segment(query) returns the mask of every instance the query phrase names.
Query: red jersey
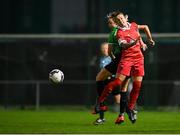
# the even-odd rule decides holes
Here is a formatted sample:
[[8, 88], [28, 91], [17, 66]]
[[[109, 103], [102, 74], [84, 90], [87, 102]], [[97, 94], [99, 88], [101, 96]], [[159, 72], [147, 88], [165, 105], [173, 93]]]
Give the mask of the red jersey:
[[[121, 58], [119, 65], [118, 64], [117, 74], [122, 74], [126, 76], [144, 76], [144, 59], [143, 55], [141, 51], [140, 45], [140, 41], [139, 40], [136, 44], [129, 48], [124, 50], [122, 50], [121, 55], [122, 55]], [[135, 40], [139, 37], [138, 26], [136, 23], [131, 23], [128, 28], [120, 28], [117, 33], [117, 38], [120, 43], [124, 40], [128, 43], [129, 43]]]
[[[116, 36], [119, 42], [123, 41], [124, 40], [128, 43], [132, 42], [138, 38], [140, 34], [139, 34], [138, 30], [138, 26], [137, 24], [133, 22], [134, 23], [129, 24], [129, 27], [127, 28], [119, 28], [118, 33], [117, 31], [117, 36]], [[121, 59], [135, 59], [144, 58], [140, 48], [140, 42], [139, 40], [136, 44], [129, 48], [124, 50], [122, 50], [121, 57]]]

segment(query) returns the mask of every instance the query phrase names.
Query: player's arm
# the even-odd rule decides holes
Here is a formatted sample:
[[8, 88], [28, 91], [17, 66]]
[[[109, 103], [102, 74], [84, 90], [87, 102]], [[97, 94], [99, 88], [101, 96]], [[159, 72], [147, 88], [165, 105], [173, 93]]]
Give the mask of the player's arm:
[[126, 40], [123, 40], [119, 38], [118, 41], [119, 45], [123, 48], [121, 49], [127, 49], [131, 47], [137, 43], [140, 39], [140, 35], [137, 39], [133, 40], [131, 40], [133, 41], [129, 43], [128, 44]]
[[109, 43], [108, 46], [108, 52], [109, 56], [113, 59], [115, 59], [115, 55], [113, 53], [113, 44]]
[[153, 41], [151, 33], [148, 26], [146, 25], [138, 25], [138, 28], [139, 30], [143, 30], [145, 33], [148, 39], [149, 43], [153, 46], [155, 45], [155, 42]]
[[141, 37], [140, 36], [140, 41], [139, 39], [141, 47], [144, 52], [148, 47], [147, 46], [143, 41]]
[[110, 35], [109, 33], [108, 42], [108, 52], [109, 56], [113, 59], [115, 59], [115, 55], [113, 53], [113, 49], [114, 39], [113, 41], [114, 37], [114, 31], [111, 31]]

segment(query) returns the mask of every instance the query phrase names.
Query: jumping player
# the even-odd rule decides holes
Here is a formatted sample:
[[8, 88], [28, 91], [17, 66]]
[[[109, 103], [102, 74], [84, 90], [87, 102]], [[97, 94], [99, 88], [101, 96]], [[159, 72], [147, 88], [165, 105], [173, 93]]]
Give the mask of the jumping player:
[[[116, 73], [117, 67], [121, 56], [119, 55], [121, 51], [121, 47], [120, 47], [116, 38], [116, 34], [118, 30], [118, 27], [116, 23], [114, 22], [112, 17], [110, 13], [107, 18], [108, 18], [108, 24], [109, 26], [112, 30], [110, 34], [108, 39], [109, 45], [108, 51], [110, 56], [111, 56], [112, 60], [112, 62], [104, 67], [97, 75], [96, 78], [97, 90], [98, 96], [100, 96], [105, 85], [104, 80], [105, 80], [110, 76], [113, 74], [115, 75]], [[98, 113], [97, 112], [101, 115], [100, 116], [94, 123], [95, 124], [101, 124], [105, 122], [104, 115], [104, 111], [108, 110], [107, 109], [107, 105], [106, 107], [103, 102], [101, 108], [102, 111], [100, 111], [96, 108], [95, 107], [94, 113]], [[126, 79], [122, 88], [123, 90], [127, 91], [127, 90], [129, 79]], [[113, 93], [119, 95], [119, 89], [117, 89]], [[142, 40], [142, 47], [145, 48], [146, 48], [146, 45], [145, 45]], [[130, 42], [129, 47], [133, 45], [133, 43], [131, 43]]]
[[[127, 48], [126, 50], [122, 50], [120, 63], [119, 63], [116, 75], [116, 79], [108, 84], [105, 88], [98, 101], [99, 101], [101, 107], [101, 103], [106, 99], [107, 95], [113, 91], [116, 87], [122, 86], [122, 85], [127, 77], [128, 76], [132, 76], [133, 82], [133, 87], [132, 91], [130, 95], [130, 100], [128, 106], [128, 113], [129, 117], [133, 114], [133, 110], [138, 97], [141, 86], [142, 81], [144, 74], [144, 58], [142, 53], [140, 47], [139, 35], [138, 29], [143, 30], [144, 30], [147, 36], [148, 40], [151, 45], [154, 45], [151, 34], [147, 25], [138, 25], [135, 23], [128, 23], [126, 18], [124, 14], [120, 12], [117, 12], [115, 22], [120, 26], [117, 33], [117, 37], [119, 45], [123, 48]], [[121, 90], [120, 113], [115, 123], [118, 124], [124, 122], [124, 112], [126, 111], [127, 101], [127, 90], [125, 90], [121, 89]], [[128, 48], [126, 47], [131, 43], [135, 43], [132, 47]], [[133, 118], [132, 120], [133, 124], [135, 121]]]

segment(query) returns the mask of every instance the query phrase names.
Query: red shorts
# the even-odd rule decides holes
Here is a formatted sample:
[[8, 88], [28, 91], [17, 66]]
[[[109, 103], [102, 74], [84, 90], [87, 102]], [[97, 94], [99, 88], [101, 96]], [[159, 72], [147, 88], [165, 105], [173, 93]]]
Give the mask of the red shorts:
[[127, 76], [144, 76], [144, 59], [140, 59], [128, 60], [124, 60], [122, 59], [119, 64], [118, 66], [117, 73], [117, 74], [121, 74]]

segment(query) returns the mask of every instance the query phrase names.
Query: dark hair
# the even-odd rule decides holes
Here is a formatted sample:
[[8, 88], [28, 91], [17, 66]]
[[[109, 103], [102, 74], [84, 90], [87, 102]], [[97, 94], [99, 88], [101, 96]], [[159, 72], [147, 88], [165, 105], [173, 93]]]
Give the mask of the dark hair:
[[112, 12], [111, 15], [111, 17], [116, 24], [119, 25], [120, 25], [120, 20], [116, 17], [121, 14], [124, 15], [124, 13], [119, 11], [115, 11], [117, 12]]
[[119, 14], [123, 14], [124, 16], [124, 13], [119, 11], [112, 11], [114, 12], [110, 12], [109, 15], [108, 13], [106, 17], [109, 19], [110, 18], [114, 18], [118, 16]]

